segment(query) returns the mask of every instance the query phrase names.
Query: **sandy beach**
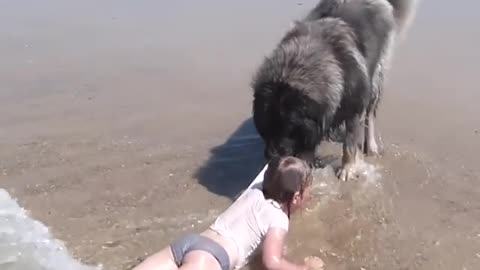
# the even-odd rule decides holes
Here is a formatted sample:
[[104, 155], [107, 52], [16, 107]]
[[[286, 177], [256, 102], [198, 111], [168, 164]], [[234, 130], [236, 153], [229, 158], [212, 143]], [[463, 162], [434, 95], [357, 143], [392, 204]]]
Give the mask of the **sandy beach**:
[[[90, 1], [4, 1], [0, 8], [0, 188], [5, 189], [35, 219], [45, 224], [54, 237], [64, 242], [69, 252], [81, 262], [114, 270], [126, 270], [182, 233], [204, 229], [257, 174], [264, 165], [263, 145], [251, 121], [252, 92], [249, 85], [253, 72], [278, 41], [293, 20], [304, 15], [317, 1], [222, 1], [218, 0], [190, 1]], [[479, 2], [462, 0], [421, 1], [414, 23], [396, 52], [379, 114], [379, 126], [386, 150], [383, 157], [369, 160], [371, 173], [363, 180], [340, 184], [328, 169], [317, 172], [317, 203], [294, 220], [289, 241], [289, 256], [295, 260], [311, 255], [321, 256], [327, 263], [327, 270], [469, 270], [480, 269], [480, 125], [479, 90], [476, 82], [480, 57]], [[7, 265], [7, 270], [24, 270], [13, 262]], [[338, 157], [336, 145], [325, 147]]]

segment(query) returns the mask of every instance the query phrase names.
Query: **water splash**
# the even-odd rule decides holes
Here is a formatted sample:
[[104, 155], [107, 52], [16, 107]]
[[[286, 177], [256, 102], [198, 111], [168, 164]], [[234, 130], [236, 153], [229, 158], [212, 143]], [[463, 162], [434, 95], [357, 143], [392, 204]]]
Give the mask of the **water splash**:
[[[318, 199], [318, 203], [321, 204], [326, 202], [337, 196], [342, 194], [342, 185], [345, 185], [337, 178], [335, 171], [334, 166], [328, 165], [321, 169], [316, 169], [315, 174], [315, 180], [312, 188], [314, 193]], [[362, 160], [357, 165], [358, 179], [350, 180], [356, 185], [353, 192], [359, 195], [367, 193], [371, 193], [377, 190], [377, 191], [381, 189], [381, 181], [382, 176], [379, 167]]]
[[[289, 258], [300, 261], [306, 256], [312, 255], [321, 257], [326, 263], [328, 269], [370, 269], [370, 265], [376, 262], [379, 242], [385, 238], [385, 231], [389, 224], [390, 206], [384, 198], [383, 181], [380, 166], [363, 161], [357, 164], [359, 178], [346, 182], [340, 181], [336, 175], [336, 170], [341, 164], [332, 163], [322, 168], [316, 169], [312, 190], [313, 197], [307, 208], [291, 220], [291, 228], [288, 238], [288, 242], [285, 252]], [[248, 269], [252, 270], [263, 269], [257, 257]], [[264, 169], [251, 184], [253, 185], [260, 183], [263, 177]]]
[[312, 191], [314, 198], [309, 206], [303, 213], [293, 220], [288, 252], [289, 256], [300, 259], [306, 255], [320, 256], [333, 269], [360, 269], [369, 262], [369, 258], [374, 260], [378, 249], [378, 242], [388, 225], [389, 205], [384, 198], [384, 194], [381, 171], [379, 166], [365, 162], [361, 162], [356, 165], [359, 177], [348, 182], [343, 182], [338, 179], [335, 169], [341, 164], [329, 165], [315, 171], [315, 178]]
[[0, 189], [0, 269], [5, 270], [98, 270], [102, 267], [96, 267], [88, 266], [76, 260], [71, 256], [62, 242], [52, 237], [47, 227], [41, 223], [28, 217], [27, 212], [17, 204], [17, 203], [4, 189]]

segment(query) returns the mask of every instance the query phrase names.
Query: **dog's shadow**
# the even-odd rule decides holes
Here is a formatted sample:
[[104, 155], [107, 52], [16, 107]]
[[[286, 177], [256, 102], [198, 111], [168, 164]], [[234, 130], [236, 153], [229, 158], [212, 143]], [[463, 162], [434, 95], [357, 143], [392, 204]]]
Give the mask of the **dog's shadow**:
[[205, 186], [208, 190], [216, 194], [227, 197], [233, 200], [239, 193], [247, 187], [265, 165], [266, 161], [263, 154], [264, 144], [256, 130], [252, 118], [248, 118], [230, 136], [225, 143], [211, 149], [211, 155], [205, 164], [196, 171], [194, 175], [201, 185]]

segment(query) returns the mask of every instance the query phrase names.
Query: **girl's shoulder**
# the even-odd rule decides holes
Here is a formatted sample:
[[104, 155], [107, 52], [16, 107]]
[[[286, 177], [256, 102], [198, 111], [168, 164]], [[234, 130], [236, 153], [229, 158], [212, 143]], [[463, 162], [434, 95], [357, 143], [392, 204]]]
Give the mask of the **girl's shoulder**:
[[269, 211], [268, 212], [268, 224], [269, 224], [268, 228], [280, 228], [285, 230], [288, 231], [289, 227], [289, 221], [290, 221], [286, 213], [280, 208], [274, 205], [271, 205], [274, 207], [270, 207]]

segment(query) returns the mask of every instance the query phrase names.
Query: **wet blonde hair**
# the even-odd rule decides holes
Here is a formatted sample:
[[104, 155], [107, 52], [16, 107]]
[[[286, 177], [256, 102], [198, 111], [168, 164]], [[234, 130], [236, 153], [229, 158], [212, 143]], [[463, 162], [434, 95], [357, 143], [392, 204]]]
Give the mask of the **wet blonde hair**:
[[266, 199], [271, 199], [281, 204], [286, 204], [287, 206], [288, 215], [290, 218], [291, 206], [295, 193], [299, 192], [302, 197], [306, 187], [310, 186], [313, 181], [313, 168], [304, 161], [298, 158], [291, 156], [278, 158], [273, 158], [269, 163], [264, 176], [263, 187], [263, 193]]

